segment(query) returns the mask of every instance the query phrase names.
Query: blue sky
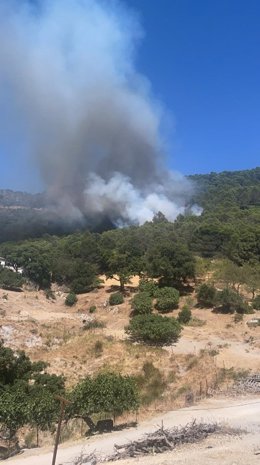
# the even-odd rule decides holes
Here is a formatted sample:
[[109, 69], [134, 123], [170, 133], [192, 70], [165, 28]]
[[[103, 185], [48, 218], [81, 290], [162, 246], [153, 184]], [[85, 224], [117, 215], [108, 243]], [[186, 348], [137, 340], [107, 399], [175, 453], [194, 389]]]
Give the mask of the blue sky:
[[[137, 69], [147, 77], [151, 83], [154, 94], [168, 111], [170, 121], [174, 123], [174, 129], [168, 124], [168, 166], [185, 174], [204, 173], [215, 171], [249, 169], [260, 165], [260, 0], [124, 0], [126, 5], [138, 12], [145, 35], [139, 46], [137, 56]], [[6, 140], [2, 137], [0, 141], [0, 187], [37, 190], [39, 184], [36, 170], [28, 170], [21, 153], [23, 152], [22, 143], [18, 141], [11, 155], [5, 148]]]
[[203, 173], [214, 171], [248, 169], [260, 165], [260, 2], [256, 0], [193, 0], [127, 0], [128, 4], [140, 12], [146, 35], [139, 50], [138, 67], [151, 80], [155, 94], [160, 98], [174, 117], [176, 131], [171, 136], [170, 165], [184, 173]]

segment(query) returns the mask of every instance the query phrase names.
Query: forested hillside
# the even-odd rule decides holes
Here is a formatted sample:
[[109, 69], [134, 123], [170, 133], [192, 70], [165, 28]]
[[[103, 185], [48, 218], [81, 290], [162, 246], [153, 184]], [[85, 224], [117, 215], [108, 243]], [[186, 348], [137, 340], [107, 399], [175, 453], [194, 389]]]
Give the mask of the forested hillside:
[[[204, 208], [200, 217], [189, 214], [179, 216], [174, 224], [169, 222], [159, 212], [151, 223], [147, 222], [142, 226], [136, 226], [99, 233], [84, 231], [60, 237], [45, 235], [50, 225], [50, 234], [55, 228], [55, 223], [47, 222], [41, 231], [41, 223], [37, 223], [36, 235], [42, 238], [20, 242], [2, 242], [8, 240], [20, 239], [23, 226], [12, 222], [1, 226], [2, 240], [0, 252], [12, 265], [24, 267], [26, 277], [33, 280], [41, 287], [48, 287], [52, 281], [68, 285], [75, 293], [87, 291], [95, 285], [95, 277], [101, 273], [109, 275], [120, 274], [123, 284], [133, 274], [147, 273], [153, 277], [160, 277], [167, 281], [179, 282], [194, 277], [194, 255], [211, 258], [216, 257], [228, 258], [237, 265], [241, 266], [248, 263], [252, 265], [259, 263], [260, 249], [260, 168], [251, 171], [215, 173], [192, 177], [198, 186], [193, 201]], [[25, 232], [29, 235], [30, 225], [27, 221]]]
[[206, 257], [225, 256], [231, 259], [240, 265], [244, 262], [251, 260], [259, 260], [260, 244], [260, 167], [253, 170], [232, 172], [213, 173], [206, 175], [195, 175], [190, 177], [197, 185], [196, 194], [192, 200], [203, 208], [203, 212], [200, 217], [179, 217], [175, 225], [175, 230], [194, 252], [201, 254]]

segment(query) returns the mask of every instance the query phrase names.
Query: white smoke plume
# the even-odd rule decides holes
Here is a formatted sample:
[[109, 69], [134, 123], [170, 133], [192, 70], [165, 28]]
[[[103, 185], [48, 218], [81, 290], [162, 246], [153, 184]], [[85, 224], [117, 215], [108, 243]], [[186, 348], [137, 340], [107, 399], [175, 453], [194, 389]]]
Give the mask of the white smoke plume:
[[137, 16], [117, 2], [105, 0], [42, 0], [37, 3], [27, 0], [0, 0], [0, 102], [4, 102], [0, 114], [3, 119], [3, 108], [8, 108], [7, 130], [13, 135], [14, 145], [17, 128], [23, 135], [27, 149], [38, 166], [50, 199], [69, 217], [77, 219], [81, 217], [100, 215], [108, 216], [114, 223], [141, 223], [152, 218], [157, 211], [161, 211], [171, 221], [183, 211], [192, 190], [190, 183], [181, 176], [166, 171], [164, 157], [165, 148], [160, 136], [162, 109], [160, 105], [152, 96], [149, 81], [135, 70], [135, 54], [138, 43], [142, 37], [142, 32]]

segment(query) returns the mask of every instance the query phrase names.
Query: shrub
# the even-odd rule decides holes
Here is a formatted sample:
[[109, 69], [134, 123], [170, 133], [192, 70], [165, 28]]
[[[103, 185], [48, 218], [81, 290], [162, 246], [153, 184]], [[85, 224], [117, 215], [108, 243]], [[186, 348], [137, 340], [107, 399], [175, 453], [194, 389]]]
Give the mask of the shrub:
[[241, 304], [237, 306], [236, 311], [239, 314], [250, 314], [254, 313], [254, 312], [253, 308], [249, 306], [246, 302], [241, 302], [243, 303], [239, 303]]
[[123, 303], [124, 301], [123, 294], [121, 292], [117, 292], [112, 294], [111, 294], [109, 298], [109, 303], [111, 306], [115, 305], [119, 305]]
[[70, 307], [74, 305], [77, 301], [78, 300], [76, 294], [72, 292], [68, 294], [65, 300], [65, 305], [70, 306]]
[[89, 309], [89, 313], [92, 313], [90, 314], [95, 313], [96, 309], [96, 306], [94, 305], [92, 307], [91, 305]]
[[202, 320], [196, 317], [192, 317], [188, 323], [188, 326], [195, 327], [200, 327], [205, 325], [206, 323], [206, 321], [204, 320]]
[[105, 326], [106, 325], [102, 322], [95, 319], [94, 320], [88, 321], [84, 324], [83, 329], [86, 330], [100, 328], [104, 328]]
[[138, 292], [133, 298], [131, 302], [132, 308], [133, 309], [135, 314], [147, 314], [151, 313], [152, 309], [152, 299], [149, 293], [145, 292]]
[[198, 303], [203, 306], [208, 307], [212, 307], [215, 305], [216, 301], [216, 294], [217, 292], [214, 286], [206, 284], [202, 284], [199, 289], [197, 295]]
[[94, 345], [94, 351], [95, 357], [100, 357], [102, 355], [103, 351], [103, 342], [99, 340], [97, 340]]
[[234, 316], [234, 323], [241, 323], [239, 322], [243, 321], [243, 314], [236, 313]]
[[257, 295], [254, 299], [252, 303], [252, 305], [253, 309], [258, 310], [260, 310], [260, 295]]
[[148, 280], [142, 279], [144, 280], [140, 280], [139, 287], [139, 291], [142, 292], [148, 293], [150, 297], [154, 297], [158, 288], [157, 284], [152, 280]]
[[172, 343], [177, 341], [180, 336], [181, 332], [181, 326], [179, 322], [174, 318], [162, 317], [164, 316], [151, 314], [149, 315], [138, 315], [132, 318], [129, 325], [126, 329], [127, 334], [131, 336], [133, 340], [140, 341], [153, 345], [168, 345]]
[[156, 302], [155, 307], [159, 312], [164, 313], [170, 312], [178, 307], [179, 299], [179, 292], [175, 289], [171, 287], [166, 287], [162, 288], [159, 288], [156, 292], [157, 301]]
[[49, 288], [44, 290], [45, 294], [47, 300], [52, 299], [52, 300], [56, 300], [56, 296], [54, 292]]
[[22, 287], [25, 281], [21, 274], [15, 272], [8, 269], [0, 269], [0, 287], [4, 289], [11, 290], [16, 290]]
[[190, 309], [187, 305], [184, 305], [184, 306], [180, 312], [178, 314], [178, 321], [182, 324], [186, 324], [191, 320], [192, 314], [191, 310]]

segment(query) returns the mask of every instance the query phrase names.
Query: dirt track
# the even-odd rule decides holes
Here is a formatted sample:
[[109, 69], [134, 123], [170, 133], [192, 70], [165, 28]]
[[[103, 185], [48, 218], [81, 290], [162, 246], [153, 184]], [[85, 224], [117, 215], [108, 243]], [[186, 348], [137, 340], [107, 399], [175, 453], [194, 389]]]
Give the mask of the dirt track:
[[[158, 429], [163, 421], [165, 428], [186, 423], [195, 418], [199, 420], [218, 421], [237, 427], [241, 427], [250, 433], [239, 438], [227, 437], [219, 437], [209, 438], [201, 444], [184, 446], [173, 452], [136, 459], [132, 459], [121, 461], [121, 465], [130, 465], [137, 461], [143, 465], [172, 464], [174, 457], [174, 463], [180, 465], [220, 465], [236, 465], [260, 464], [260, 456], [253, 453], [260, 448], [260, 397], [248, 399], [244, 398], [239, 400], [225, 399], [213, 399], [207, 400], [197, 406], [174, 411], [155, 417], [131, 429], [86, 439], [73, 445], [62, 445], [59, 450], [56, 465], [69, 465], [73, 463], [73, 458], [79, 455], [83, 448], [86, 453], [95, 451], [98, 456], [106, 455], [112, 452], [114, 443], [120, 444], [139, 438], [144, 434]], [[23, 454], [7, 461], [8, 465], [44, 465], [51, 464], [52, 453], [50, 449], [42, 449], [27, 451]]]

